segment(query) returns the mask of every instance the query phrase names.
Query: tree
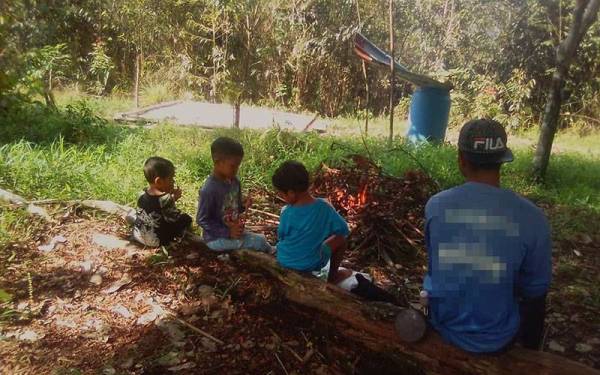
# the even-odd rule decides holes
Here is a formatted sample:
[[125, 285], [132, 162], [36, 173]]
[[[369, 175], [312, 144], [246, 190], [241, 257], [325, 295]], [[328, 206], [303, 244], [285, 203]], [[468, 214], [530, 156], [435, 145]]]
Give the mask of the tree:
[[258, 67], [261, 63], [260, 53], [262, 49], [260, 44], [262, 35], [266, 34], [263, 28], [265, 24], [267, 12], [262, 9], [264, 5], [262, 1], [257, 0], [233, 2], [230, 8], [234, 36], [230, 39], [232, 55], [229, 61], [230, 83], [227, 91], [234, 105], [234, 120], [233, 124], [235, 128], [239, 128], [241, 103], [253, 97], [258, 86], [257, 78], [258, 72]]
[[156, 40], [165, 36], [162, 32], [164, 28], [169, 26], [160, 21], [158, 3], [148, 0], [122, 0], [112, 3], [112, 8], [109, 7], [103, 14], [107, 21], [115, 25], [120, 33], [119, 37], [128, 47], [133, 49], [135, 55], [134, 86], [133, 94], [135, 106], [139, 107], [139, 97], [140, 83], [145, 54], [158, 46], [155, 45]]
[[42, 95], [45, 99], [47, 106], [56, 107], [53, 92], [53, 82], [62, 75], [70, 63], [70, 55], [66, 53], [66, 47], [63, 43], [53, 46], [45, 46], [42, 48], [33, 50], [27, 54], [27, 72], [23, 78], [22, 85], [28, 90]]
[[568, 74], [570, 66], [580, 43], [587, 31], [597, 18], [598, 11], [600, 7], [600, 0], [576, 0], [571, 27], [567, 38], [562, 41], [559, 46], [556, 53], [556, 69], [552, 78], [552, 84], [549, 91], [542, 122], [538, 142], [534, 159], [534, 174], [538, 179], [542, 179], [545, 175], [548, 166], [553, 140], [557, 129], [562, 101], [562, 92], [566, 78]]

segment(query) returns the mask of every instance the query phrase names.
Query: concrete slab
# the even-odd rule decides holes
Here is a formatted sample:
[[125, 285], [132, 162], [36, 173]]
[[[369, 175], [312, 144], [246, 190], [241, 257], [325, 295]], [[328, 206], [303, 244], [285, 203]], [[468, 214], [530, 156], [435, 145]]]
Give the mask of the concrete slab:
[[[231, 128], [234, 120], [234, 109], [232, 105], [192, 101], [177, 101], [164, 103], [117, 115], [115, 119], [132, 121], [145, 120], [154, 122], [169, 121], [175, 124], [186, 126], [195, 126], [209, 128]], [[240, 129], [263, 129], [278, 128], [296, 131], [307, 131], [311, 130], [326, 131], [327, 123], [317, 115], [292, 113], [265, 107], [255, 107], [242, 105], [240, 111]]]

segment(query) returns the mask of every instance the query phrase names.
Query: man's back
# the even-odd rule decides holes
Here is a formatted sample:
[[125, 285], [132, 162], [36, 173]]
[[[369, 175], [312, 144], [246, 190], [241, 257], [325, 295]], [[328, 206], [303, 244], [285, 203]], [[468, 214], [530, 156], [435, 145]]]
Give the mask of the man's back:
[[431, 198], [426, 207], [426, 241], [429, 254], [429, 270], [425, 280], [425, 287], [430, 297], [430, 319], [433, 326], [449, 341], [466, 350], [474, 352], [489, 352], [496, 351], [507, 345], [515, 336], [519, 328], [519, 297], [532, 298], [546, 294], [551, 276], [551, 248], [549, 228], [547, 221], [541, 210], [525, 199], [510, 191], [481, 183], [470, 182], [443, 192]]

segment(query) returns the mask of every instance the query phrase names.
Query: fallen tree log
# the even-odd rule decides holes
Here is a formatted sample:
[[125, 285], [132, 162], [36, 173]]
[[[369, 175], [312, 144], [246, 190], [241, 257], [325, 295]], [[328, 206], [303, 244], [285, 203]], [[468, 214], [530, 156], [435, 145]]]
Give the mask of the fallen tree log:
[[[259, 252], [244, 250], [239, 250], [231, 252], [231, 257], [253, 268], [269, 275], [282, 286], [281, 290], [285, 298], [291, 302], [316, 312], [326, 318], [327, 323], [333, 326], [338, 334], [364, 346], [371, 350], [385, 355], [397, 364], [399, 374], [438, 374], [442, 375], [461, 374], [509, 374], [564, 375], [600, 375], [600, 371], [568, 359], [549, 353], [529, 350], [515, 347], [506, 353], [498, 355], [476, 355], [465, 352], [444, 342], [437, 333], [430, 331], [423, 340], [412, 344], [402, 342], [395, 331], [393, 317], [401, 308], [379, 303], [371, 303], [360, 300], [352, 294], [335, 286], [290, 270], [281, 268], [273, 257]], [[67, 201], [110, 214], [118, 215], [126, 219], [134, 209], [108, 201]], [[23, 198], [0, 189], [0, 199], [15, 204], [29, 204]], [[9, 198], [19, 197], [21, 201], [9, 201]]]
[[52, 219], [46, 210], [34, 204], [29, 202], [20, 196], [5, 190], [0, 189], [0, 201], [3, 201], [13, 205], [26, 207], [26, 211], [30, 214], [40, 217], [46, 221], [52, 221]]
[[383, 312], [379, 303], [374, 304], [357, 299], [354, 295], [332, 285], [279, 267], [273, 258], [261, 253], [245, 250], [237, 250], [230, 255], [234, 258], [253, 268], [268, 274], [281, 285], [284, 297], [291, 302], [311, 309], [329, 318], [328, 322], [335, 326], [337, 332], [342, 336], [364, 345], [371, 350], [386, 354], [403, 369], [405, 373], [454, 374], [562, 374], [600, 375], [600, 371], [550, 353], [529, 350], [515, 347], [502, 355], [476, 355], [467, 353], [444, 342], [437, 333], [430, 331], [424, 339], [414, 344], [409, 344], [401, 341], [395, 332], [394, 323], [387, 312]]
[[1, 201], [18, 206], [27, 206], [27, 212], [33, 215], [39, 216], [48, 221], [52, 221], [51, 216], [43, 208], [39, 207], [39, 204], [62, 204], [79, 205], [113, 215], [117, 215], [128, 221], [131, 221], [131, 215], [135, 214], [135, 209], [128, 206], [118, 204], [114, 202], [106, 200], [74, 200], [64, 201], [51, 199], [39, 201], [29, 201], [22, 197], [6, 190], [0, 189], [0, 201]]

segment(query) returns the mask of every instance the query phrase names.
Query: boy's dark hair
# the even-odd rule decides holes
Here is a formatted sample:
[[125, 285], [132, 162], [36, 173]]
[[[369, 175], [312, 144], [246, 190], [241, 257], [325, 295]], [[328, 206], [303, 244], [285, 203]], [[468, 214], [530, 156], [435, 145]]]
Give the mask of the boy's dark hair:
[[231, 138], [227, 137], [218, 137], [211, 145], [211, 155], [213, 160], [219, 160], [224, 158], [235, 157], [243, 157], [244, 153], [243, 146], [237, 141]]
[[146, 179], [149, 183], [154, 183], [154, 180], [158, 177], [163, 178], [167, 178], [174, 175], [175, 171], [175, 168], [172, 162], [162, 157], [155, 156], [147, 159], [144, 165], [144, 175]]
[[297, 192], [303, 192], [308, 190], [309, 186], [309, 173], [302, 163], [295, 161], [286, 161], [280, 165], [272, 176], [272, 182], [274, 187], [278, 190], [284, 192], [292, 191]]

